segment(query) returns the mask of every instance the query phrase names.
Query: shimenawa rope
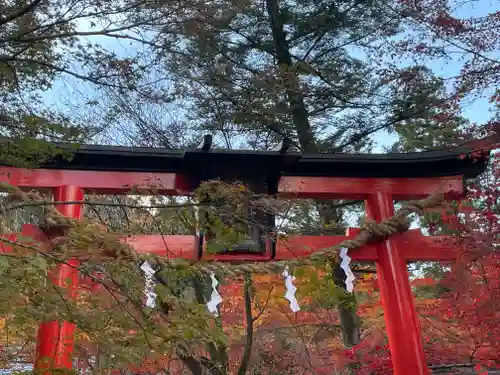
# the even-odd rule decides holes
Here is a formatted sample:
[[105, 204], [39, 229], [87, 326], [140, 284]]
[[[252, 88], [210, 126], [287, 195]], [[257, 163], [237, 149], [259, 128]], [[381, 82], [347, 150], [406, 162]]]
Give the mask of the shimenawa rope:
[[[433, 208], [444, 203], [444, 195], [440, 193], [435, 193], [424, 199], [407, 203], [392, 217], [379, 223], [370, 220], [366, 220], [359, 234], [352, 239], [344, 241], [335, 246], [318, 251], [305, 257], [283, 261], [274, 261], [263, 263], [257, 263], [229, 264], [220, 262], [202, 261], [195, 262], [181, 259], [170, 259], [156, 255], [138, 254], [131, 246], [119, 242], [116, 237], [108, 233], [99, 232], [86, 238], [88, 242], [105, 246], [113, 243], [113, 248], [102, 249], [106, 257], [118, 260], [123, 260], [136, 262], [153, 261], [159, 265], [174, 269], [182, 269], [189, 268], [193, 273], [207, 274], [214, 273], [219, 277], [232, 277], [241, 276], [248, 272], [261, 274], [282, 272], [287, 266], [291, 268], [318, 265], [328, 260], [339, 263], [339, 252], [341, 248], [354, 249], [358, 248], [370, 241], [376, 239], [385, 239], [395, 234], [407, 231], [410, 225], [408, 216], [413, 213], [422, 214], [425, 209]], [[50, 205], [44, 214], [46, 227], [56, 227], [76, 228], [80, 225], [85, 225], [82, 221], [64, 216], [54, 207]], [[36, 193], [24, 192], [18, 188], [0, 182], [0, 189], [9, 193], [14, 200], [31, 201], [36, 201], [40, 199]], [[107, 235], [113, 238], [102, 238]]]

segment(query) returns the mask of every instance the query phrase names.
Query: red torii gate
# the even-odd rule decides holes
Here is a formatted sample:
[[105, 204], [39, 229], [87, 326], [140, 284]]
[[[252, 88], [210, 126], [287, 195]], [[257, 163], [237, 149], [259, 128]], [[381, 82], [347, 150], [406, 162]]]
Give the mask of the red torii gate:
[[[458, 149], [407, 155], [330, 155], [324, 156], [288, 154], [282, 148], [272, 152], [228, 152], [224, 150], [211, 151], [204, 145], [191, 152], [204, 160], [215, 158], [211, 167], [224, 160], [224, 170], [230, 170], [232, 177], [235, 170], [245, 170], [243, 159], [253, 163], [261, 157], [256, 170], [264, 169], [263, 158], [278, 160], [280, 172], [276, 177], [275, 193], [286, 197], [334, 199], [361, 199], [365, 201], [366, 216], [378, 222], [388, 219], [394, 215], [394, 200], [422, 199], [437, 192], [444, 193], [447, 199], [456, 199], [464, 195], [464, 178], [476, 176], [485, 168], [487, 157], [469, 158], [471, 149]], [[201, 181], [223, 174], [220, 169], [193, 168], [193, 156], [187, 157], [184, 149], [182, 159], [189, 166], [175, 165], [177, 155], [158, 155], [159, 150], [93, 146], [77, 151], [74, 160], [66, 163], [59, 161], [35, 170], [0, 167], [0, 181], [25, 189], [51, 190], [55, 201], [83, 201], [85, 191], [101, 194], [129, 194], [131, 187], [154, 183], [162, 188], [157, 193], [169, 195], [186, 195]], [[456, 257], [456, 249], [445, 244], [445, 238], [425, 236], [418, 229], [395, 235], [386, 240], [369, 244], [348, 253], [354, 261], [374, 261], [376, 265], [394, 371], [396, 375], [429, 375], [422, 345], [420, 331], [407, 270], [407, 263], [414, 261], [453, 261]], [[165, 256], [231, 262], [264, 262], [302, 257], [354, 237], [359, 230], [350, 228], [345, 236], [298, 236], [277, 242], [274, 250], [268, 245], [263, 253], [231, 253], [207, 255], [200, 252], [198, 236], [179, 236], [146, 235], [122, 238], [139, 252], [147, 252]], [[42, 358], [52, 358], [52, 365], [57, 368], [71, 368], [75, 326], [68, 322], [43, 322], [40, 326], [36, 357], [36, 368], [46, 369]], [[78, 286], [78, 275], [73, 267], [62, 265], [56, 283], [61, 286], [70, 278], [74, 289]], [[82, 218], [82, 204], [62, 204], [57, 207], [62, 214], [75, 218]], [[169, 168], [156, 165], [157, 170], [140, 172], [149, 168], [138, 164], [138, 158], [149, 158], [170, 162]], [[24, 225], [22, 235], [41, 241], [48, 239], [44, 233], [32, 225]], [[355, 177], [363, 168], [374, 177]], [[9, 251], [8, 246], [0, 244], [0, 251]], [[236, 169], [231, 169], [231, 157]], [[325, 170], [337, 167], [332, 173]], [[5, 235], [12, 240], [15, 234]], [[197, 179], [193, 183], [193, 173]]]

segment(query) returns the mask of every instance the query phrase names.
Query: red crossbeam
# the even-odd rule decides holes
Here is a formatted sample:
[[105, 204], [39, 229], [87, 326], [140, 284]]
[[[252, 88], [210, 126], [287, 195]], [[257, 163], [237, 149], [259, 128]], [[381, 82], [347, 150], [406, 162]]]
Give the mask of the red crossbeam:
[[438, 192], [446, 193], [450, 198], [461, 196], [464, 190], [463, 181], [463, 177], [459, 176], [432, 178], [351, 178], [325, 177], [304, 177], [286, 176], [281, 178], [278, 189], [281, 194], [289, 194], [303, 198], [346, 199], [363, 199], [372, 194], [379, 192], [383, 192], [390, 193], [395, 200], [421, 199]]
[[[391, 238], [400, 250], [400, 256], [408, 262], [421, 261], [438, 261], [447, 262], [454, 261], [457, 255], [456, 246], [451, 238], [443, 236], [426, 236], [418, 229], [412, 229], [405, 233], [395, 235]], [[118, 240], [133, 247], [137, 252], [153, 254], [170, 258], [177, 258], [197, 260], [198, 256], [197, 244], [198, 240], [196, 236], [186, 235], [154, 235], [118, 236]], [[274, 260], [287, 260], [305, 257], [322, 250], [341, 244], [343, 241], [353, 239], [360, 230], [357, 228], [349, 228], [347, 236], [294, 236], [278, 241]], [[0, 236], [10, 241], [33, 246], [42, 246], [47, 239], [43, 232], [33, 225], [24, 225], [21, 233], [4, 234]], [[239, 253], [220, 254], [204, 255], [203, 260], [210, 260], [226, 262], [233, 262], [272, 261], [270, 254]], [[348, 255], [355, 261], [362, 261], [373, 262], [378, 261], [377, 242], [375, 241], [359, 248], [350, 250]], [[0, 253], [11, 253], [12, 247], [8, 244], [0, 241]]]
[[[440, 191], [448, 194], [450, 199], [463, 194], [463, 176], [432, 178], [354, 178], [285, 176], [280, 179], [278, 190], [281, 195], [299, 198], [352, 199], [363, 199], [372, 193], [385, 192], [392, 194], [394, 199], [419, 199]], [[85, 191], [100, 194], [126, 194], [138, 188], [157, 187], [157, 194], [180, 195], [192, 194], [183, 175], [172, 173], [116, 172], [104, 171], [90, 171], [41, 169], [33, 170], [4, 167], [0, 167], [0, 181], [22, 188], [36, 189], [43, 190], [65, 185], [78, 186]]]
[[41, 190], [41, 191], [67, 185], [78, 186], [87, 192], [92, 192], [96, 194], [125, 194], [135, 190], [139, 193], [148, 193], [145, 190], [156, 187], [155, 192], [157, 194], [180, 195], [182, 191], [188, 190], [181, 175], [173, 173], [116, 172], [100, 171], [63, 170], [41, 169], [34, 170], [6, 167], [0, 167], [0, 182], [8, 183], [20, 188]]

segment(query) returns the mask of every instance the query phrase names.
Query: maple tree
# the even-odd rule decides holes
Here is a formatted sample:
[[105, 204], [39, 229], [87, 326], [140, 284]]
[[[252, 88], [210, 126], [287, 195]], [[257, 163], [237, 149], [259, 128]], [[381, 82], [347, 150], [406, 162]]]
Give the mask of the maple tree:
[[[486, 374], [488, 368], [500, 368], [498, 360], [499, 306], [499, 255], [498, 251], [499, 229], [498, 209], [500, 200], [500, 159], [496, 150], [497, 144], [493, 146], [491, 163], [486, 173], [469, 186], [468, 198], [459, 205], [453, 205], [446, 210], [431, 214], [424, 222], [431, 232], [451, 234], [461, 249], [455, 262], [451, 265], [428, 264], [420, 271], [424, 274], [413, 281], [417, 306], [422, 328], [423, 340], [429, 365], [439, 368], [443, 365], [458, 364], [474, 368], [478, 374]], [[390, 354], [383, 334], [374, 346], [365, 340], [344, 354], [347, 358], [357, 364], [359, 373], [368, 375], [389, 373], [391, 367]], [[485, 126], [479, 126], [474, 129], [483, 135], [498, 135], [498, 123], [492, 121]], [[360, 307], [361, 314], [367, 309], [373, 310], [380, 303], [376, 301], [374, 305], [366, 304]], [[373, 286], [376, 294], [376, 282]]]
[[[35, 2], [0, 2], [0, 67], [2, 108], [8, 115], [0, 124], [1, 133], [15, 138], [12, 148], [1, 147], [0, 156], [19, 165], [39, 163], [50, 148], [31, 139], [82, 140], [85, 132], [77, 122], [43, 108], [27, 113], [21, 98], [36, 104], [40, 95], [35, 89], [49, 88], [60, 72], [94, 84], [115, 100], [107, 114], [97, 119], [103, 123], [117, 121], [133, 135], [133, 144], [172, 146], [192, 144], [191, 133], [202, 128], [220, 132], [222, 142], [232, 141], [235, 133], [256, 132], [256, 138], [243, 137], [252, 147], [264, 148], [284, 135], [291, 135], [302, 149], [354, 151], [371, 148], [370, 134], [380, 129], [388, 129], [399, 137], [393, 150], [412, 151], [439, 147], [498, 133], [499, 65], [494, 55], [498, 48], [499, 12], [480, 17], [459, 17], [452, 12], [458, 2], [448, 1], [340, 2], [338, 8], [327, 2], [224, 2], [207, 10], [206, 2], [165, 2], [161, 5], [144, 7], [146, 2], [135, 3], [87, 1], [72, 10], [69, 2]], [[437, 285], [418, 286], [424, 300], [419, 305], [429, 362], [433, 364], [476, 361], [491, 366], [497, 353], [498, 259], [495, 250], [498, 233], [498, 164], [492, 164], [489, 174], [478, 180], [470, 196], [476, 210], [463, 213], [459, 222], [453, 214], [428, 219], [428, 228], [458, 234], [467, 251], [449, 274], [444, 267], [427, 268], [425, 281], [438, 280]], [[388, 374], [390, 363], [376, 291], [361, 290], [357, 293], [361, 343], [346, 352], [341, 343], [337, 307], [347, 299], [331, 280], [311, 271], [297, 277], [303, 310], [294, 317], [283, 300], [282, 280], [253, 278], [251, 316], [260, 316], [254, 323], [255, 341], [251, 356], [259, 355], [261, 373], [301, 368], [317, 372], [352, 364], [360, 374]], [[141, 328], [119, 305], [134, 307], [142, 294], [142, 275], [135, 269], [115, 266], [105, 270], [107, 287], [115, 286], [115, 276], [133, 287], [117, 299], [112, 318], [112, 337], [101, 337], [113, 290], [81, 294], [81, 299], [64, 305], [57, 290], [44, 290], [43, 282], [56, 261], [39, 257], [1, 260], [3, 330], [16, 348], [24, 341], [28, 358], [36, 322], [55, 308], [60, 318], [73, 319], [81, 326], [79, 356], [86, 360], [89, 355], [99, 353], [101, 370], [152, 357], [148, 347], [130, 332]], [[236, 370], [245, 354], [245, 320], [243, 279], [235, 288], [223, 287], [227, 292], [222, 314], [224, 330], [231, 340], [199, 320], [212, 321], [198, 302], [175, 306], [173, 316], [196, 322], [192, 328], [177, 320], [177, 331], [151, 325], [145, 330], [166, 341], [160, 350], [178, 349], [173, 341], [192, 346], [217, 343], [230, 357], [229, 364], [221, 353], [219, 358], [226, 370]], [[155, 214], [145, 210], [132, 213], [123, 206], [142, 204], [138, 199], [114, 199], [114, 207], [93, 206], [89, 218], [103, 221], [114, 230], [130, 233], [160, 230], [164, 233], [193, 233], [194, 211], [170, 201]], [[308, 202], [295, 210], [295, 222], [286, 230], [340, 232], [345, 224], [343, 213], [353, 209], [332, 210], [326, 203], [318, 220], [316, 202]], [[77, 19], [96, 20], [112, 25], [101, 29], [98, 21], [86, 35], [137, 42], [151, 53], [120, 58], [103, 46], [81, 43], [84, 32], [75, 29]], [[467, 99], [489, 91], [494, 118], [485, 126], [468, 123], [460, 114], [460, 107]], [[437, 78], [425, 65], [432, 59], [450, 60], [457, 50], [464, 58], [463, 70], [455, 77]], [[103, 240], [90, 227], [73, 232], [72, 245], [93, 248]], [[164, 124], [163, 112], [156, 108], [171, 106], [188, 108], [193, 116]], [[191, 277], [173, 274], [179, 290], [191, 285]], [[350, 46], [364, 49], [368, 57], [362, 61], [346, 50]], [[68, 69], [75, 59], [86, 67], [83, 72]], [[289, 49], [273, 33], [280, 26]], [[103, 270], [97, 261], [81, 272]], [[2, 228], [11, 229], [6, 212], [2, 213]], [[155, 83], [165, 82], [165, 75], [173, 79], [175, 88]], [[418, 63], [400, 67], [403, 58], [416, 59]], [[33, 8], [17, 16], [18, 7], [31, 4]], [[6, 362], [16, 357], [16, 351], [5, 354]], [[303, 86], [300, 91], [289, 85], [295, 80]], [[287, 51], [303, 55], [282, 59]], [[226, 38], [230, 33], [238, 33], [242, 39]], [[167, 295], [179, 297], [178, 290], [169, 290]], [[247, 62], [251, 54], [258, 68]], [[14, 271], [31, 269], [26, 276]], [[286, 21], [280, 25], [274, 11]], [[33, 215], [22, 213], [23, 219], [31, 220]], [[157, 115], [143, 113], [146, 106]], [[115, 36], [113, 27], [124, 28]], [[181, 107], [178, 98], [187, 99]]]
[[[80, 122], [59, 110], [48, 107], [43, 99], [44, 92], [53, 88], [56, 80], [63, 75], [98, 85], [105, 84], [112, 84], [113, 76], [126, 72], [115, 65], [120, 60], [98, 43], [84, 42], [81, 35], [109, 38], [115, 30], [131, 30], [136, 23], [130, 20], [124, 23], [117, 19], [107, 26], [99, 27], [100, 22], [109, 21], [111, 16], [133, 10], [133, 6], [110, 2], [104, 3], [97, 1], [13, 1], [0, 1], [0, 159], [2, 163], [27, 166], [32, 167], [61, 152], [46, 141], [78, 143], [88, 139], [97, 130], [94, 126]], [[91, 31], [83, 32], [80, 25], [90, 21]], [[130, 58], [130, 70], [132, 68], [134, 58]]]
[[[221, 374], [256, 369], [262, 373], [294, 370], [330, 373], [332, 366], [341, 371], [347, 366], [361, 374], [385, 373], [391, 365], [387, 349], [380, 303], [375, 293], [364, 287], [357, 292], [361, 321], [361, 343], [346, 351], [340, 339], [340, 315], [330, 307], [342, 303], [343, 291], [336, 288], [327, 267], [296, 272], [300, 303], [303, 310], [295, 315], [289, 312], [287, 303], [283, 298], [283, 281], [277, 277], [225, 280], [222, 292], [227, 297], [223, 306], [221, 326], [212, 325], [215, 321], [205, 309], [206, 290], [198, 294], [191, 271], [164, 270], [167, 282], [158, 287], [162, 307], [148, 315], [142, 308], [144, 278], [136, 264], [91, 256], [115, 249], [115, 237], [109, 237], [104, 227], [96, 226], [97, 212], [67, 233], [64, 242], [56, 245], [56, 253], [66, 258], [76, 254], [88, 260], [80, 270], [100, 290], [82, 288], [78, 299], [68, 301], [60, 289], [46, 289], [47, 272], [58, 265], [58, 260], [42, 255], [2, 258], [1, 299], [8, 302], [1, 305], [6, 329], [28, 343], [34, 343], [33, 328], [42, 317], [75, 321], [79, 328], [79, 357], [84, 359], [101, 356], [97, 372], [112, 368], [129, 368], [131, 362], [153, 369], [165, 365], [165, 352], [171, 365], [187, 366], [197, 375], [199, 369], [216, 367]], [[444, 212], [438, 220], [429, 217], [429, 228], [434, 231], [448, 231], [456, 234], [466, 250], [454, 270], [458, 272], [461, 266], [469, 270], [471, 259], [475, 262], [471, 277], [444, 277], [440, 283], [443, 289], [419, 304], [427, 353], [431, 364], [473, 361], [491, 366], [497, 349], [494, 335], [497, 330], [496, 279], [491, 284], [477, 281], [495, 277], [497, 259], [491, 250], [496, 240], [498, 193], [498, 160], [494, 160], [489, 171], [477, 181], [469, 199], [477, 206], [463, 205], [457, 206], [466, 216]], [[236, 212], [231, 206], [245, 207], [248, 190], [224, 185], [217, 192], [230, 199], [229, 212]], [[247, 347], [248, 327], [252, 329], [252, 345]], [[132, 221], [129, 230], [145, 230]], [[176, 209], [183, 206], [164, 204], [163, 209]], [[429, 278], [420, 280], [420, 286], [429, 287]], [[4, 211], [8, 212], [11, 201], [6, 201]], [[102, 275], [103, 279], [94, 279], [95, 271]], [[201, 284], [210, 291], [210, 283], [205, 281]], [[120, 202], [115, 207], [127, 207], [126, 202]], [[103, 329], [112, 333], [103, 337]], [[17, 251], [25, 255], [22, 245]], [[241, 367], [244, 358], [248, 367]], [[152, 345], [156, 354], [151, 354]]]

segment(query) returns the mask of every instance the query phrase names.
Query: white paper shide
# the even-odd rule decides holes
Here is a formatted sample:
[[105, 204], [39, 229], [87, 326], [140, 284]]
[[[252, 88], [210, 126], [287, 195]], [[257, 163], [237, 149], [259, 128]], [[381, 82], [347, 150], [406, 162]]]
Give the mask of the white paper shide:
[[293, 283], [293, 281], [296, 279], [290, 274], [288, 266], [284, 269], [283, 275], [285, 282], [286, 292], [284, 297], [290, 302], [290, 307], [293, 312], [295, 312], [300, 311], [300, 307], [297, 300], [295, 296], [297, 289]]
[[219, 283], [214, 273], [211, 273], [212, 289], [211, 298], [207, 305], [208, 310], [216, 316], [218, 316], [218, 305], [222, 302], [222, 298], [217, 289], [217, 287]]
[[157, 295], [154, 291], [155, 284], [154, 279], [155, 270], [153, 269], [148, 261], [146, 261], [141, 265], [141, 269], [144, 273], [145, 281], [145, 286], [144, 293], [147, 299], [145, 305], [150, 308], [154, 308], [156, 305], [156, 299]]
[[348, 255], [348, 249], [346, 248], [341, 248], [340, 254], [340, 258], [342, 259], [340, 266], [344, 271], [346, 275], [345, 283], [346, 285], [346, 290], [350, 293], [354, 292], [353, 291], [354, 287], [353, 281], [355, 280], [355, 276], [350, 268], [350, 263], [351, 259]]

